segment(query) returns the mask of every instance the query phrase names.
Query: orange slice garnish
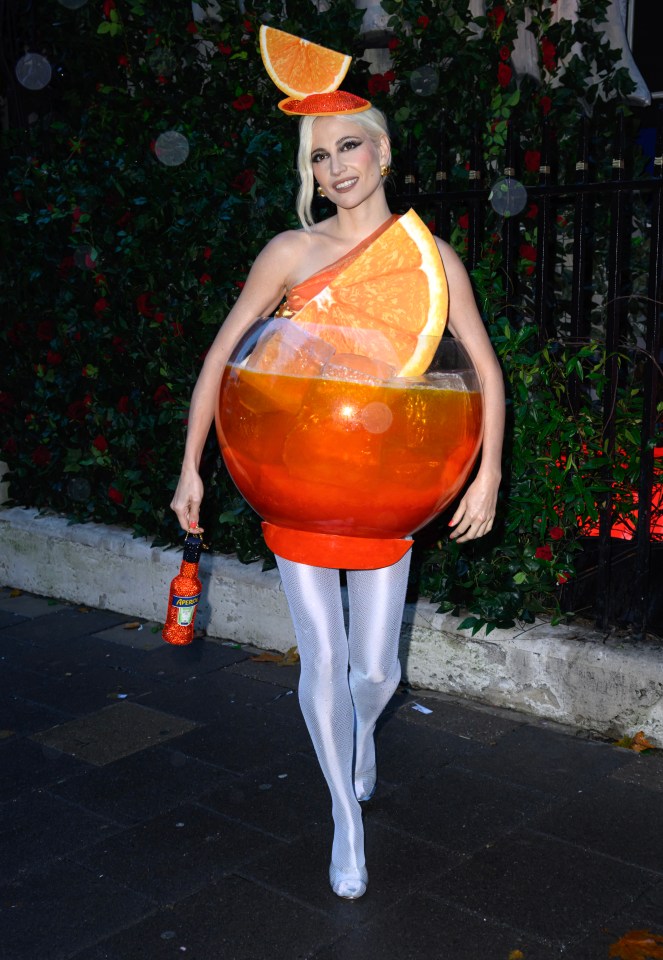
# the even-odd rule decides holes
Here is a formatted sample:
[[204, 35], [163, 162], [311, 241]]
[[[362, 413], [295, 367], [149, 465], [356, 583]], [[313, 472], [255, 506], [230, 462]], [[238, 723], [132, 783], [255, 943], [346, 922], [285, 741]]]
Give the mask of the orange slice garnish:
[[289, 97], [300, 99], [312, 94], [322, 94], [337, 90], [344, 78], [351, 63], [351, 57], [263, 24], [259, 30], [260, 49], [265, 69], [276, 86]]

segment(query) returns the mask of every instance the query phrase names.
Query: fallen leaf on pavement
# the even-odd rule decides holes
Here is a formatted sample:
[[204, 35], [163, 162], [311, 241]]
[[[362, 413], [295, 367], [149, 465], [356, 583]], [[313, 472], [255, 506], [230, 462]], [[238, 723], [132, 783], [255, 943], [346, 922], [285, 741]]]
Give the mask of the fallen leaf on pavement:
[[10, 591], [9, 597], [10, 595], [10, 598], [15, 598], [22, 595], [22, 591], [19, 588], [15, 588]]
[[525, 956], [521, 950], [517, 949], [511, 951], [508, 956], [508, 960], [524, 960]]
[[133, 630], [138, 629], [142, 625], [137, 621], [127, 622], [127, 623], [123, 624], [123, 629], [128, 630]]
[[250, 658], [254, 662], [268, 662], [276, 664], [278, 666], [284, 666], [295, 665], [299, 663], [299, 655], [297, 651], [297, 647], [293, 646], [285, 653], [278, 653], [266, 651], [258, 655]]
[[627, 933], [615, 943], [610, 946], [609, 953], [610, 958], [620, 958], [620, 960], [663, 960], [663, 936], [644, 930], [632, 930]]
[[616, 746], [632, 750], [638, 753], [650, 749], [655, 749], [654, 745], [647, 740], [643, 731], [641, 730], [636, 733], [633, 737], [625, 736], [620, 740], [615, 742]]

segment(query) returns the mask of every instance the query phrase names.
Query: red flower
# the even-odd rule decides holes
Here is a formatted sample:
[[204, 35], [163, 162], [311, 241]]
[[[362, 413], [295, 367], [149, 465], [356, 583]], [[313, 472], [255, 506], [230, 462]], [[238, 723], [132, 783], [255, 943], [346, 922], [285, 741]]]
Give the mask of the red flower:
[[558, 526], [554, 526], [548, 529], [548, 533], [549, 537], [553, 540], [558, 540], [564, 537], [564, 529]]
[[532, 202], [528, 207], [526, 212], [525, 217], [529, 219], [535, 219], [538, 215], [538, 205]]
[[38, 322], [36, 334], [37, 338], [41, 341], [50, 341], [54, 335], [54, 322], [49, 319]]
[[469, 213], [464, 213], [458, 217], [458, 225], [461, 229], [466, 230], [469, 228]]
[[111, 10], [115, 9], [115, 4], [114, 0], [103, 0], [102, 9], [103, 14], [106, 19], [109, 19]]
[[232, 187], [242, 193], [248, 193], [254, 184], [255, 182], [255, 175], [254, 171], [250, 169], [246, 169], [237, 175], [232, 182]]
[[204, 273], [199, 277], [199, 281], [201, 285], [205, 285], [211, 282], [212, 278], [208, 273]]
[[242, 24], [244, 29], [248, 32], [253, 32], [254, 28], [253, 25], [249, 19], [244, 19]]
[[511, 67], [507, 64], [500, 62], [497, 69], [497, 77], [499, 85], [504, 89], [510, 83], [513, 72]]
[[138, 452], [137, 459], [138, 465], [141, 467], [145, 467], [155, 462], [157, 458], [153, 449], [143, 449]]
[[387, 70], [389, 71], [385, 71], [384, 76], [385, 78], [390, 84], [394, 82], [396, 78], [396, 75], [394, 70]]
[[136, 307], [140, 315], [151, 319], [154, 315], [155, 309], [150, 302], [151, 292], [147, 292], [139, 295], [136, 299]]
[[553, 560], [553, 554], [551, 549], [549, 545], [544, 545], [536, 548], [535, 553], [535, 557], [549, 562]]
[[187, 23], [186, 28], [186, 32], [192, 34], [196, 34], [198, 31], [198, 27], [195, 21], [192, 20]]
[[504, 44], [506, 45], [501, 46], [499, 50], [499, 56], [502, 61], [507, 61], [511, 55], [511, 51], [508, 45]]
[[391, 38], [388, 42], [388, 50], [392, 51], [396, 50], [400, 45], [400, 40], [397, 38]]
[[536, 262], [537, 256], [536, 248], [530, 244], [520, 244], [519, 251], [520, 255], [523, 259], [528, 260], [532, 262]]
[[116, 409], [121, 413], [126, 415], [129, 411], [129, 398], [127, 395], [123, 395], [117, 400]]
[[162, 404], [173, 402], [173, 398], [170, 390], [167, 385], [161, 384], [154, 393], [153, 398], [154, 402], [159, 406], [164, 405]]
[[536, 172], [539, 170], [541, 163], [541, 155], [540, 151], [534, 150], [529, 150], [525, 152], [524, 162], [526, 170], [532, 172]]
[[159, 311], [155, 312], [155, 313], [153, 318], [155, 322], [160, 324], [161, 323], [165, 320], [166, 314], [163, 312]]
[[114, 335], [112, 339], [112, 345], [117, 353], [122, 353], [126, 352], [126, 347], [123, 338], [118, 335]]
[[557, 51], [555, 46], [548, 38], [544, 36], [541, 41], [541, 51], [543, 64], [545, 69], [550, 72], [554, 72], [557, 68], [557, 64], [556, 57]]
[[426, 15], [420, 15], [417, 20], [417, 24], [424, 29], [425, 29], [429, 26], [430, 20]]
[[125, 67], [129, 67], [129, 59], [127, 55], [126, 54], [122, 54], [118, 56], [118, 64], [121, 66]]
[[505, 15], [505, 7], [498, 5], [487, 13], [487, 17], [491, 23], [492, 29], [498, 29], [504, 21]]
[[376, 73], [369, 77], [367, 86], [369, 95], [373, 96], [381, 92], [388, 93], [390, 88], [389, 82], [383, 74]]
[[99, 451], [103, 453], [107, 451], [108, 447], [108, 443], [106, 439], [103, 435], [97, 435], [93, 441], [93, 446]]
[[24, 199], [24, 195], [23, 191], [17, 189], [13, 191], [13, 197], [15, 201], [15, 202], [19, 203], [23, 201]]
[[255, 99], [252, 94], [242, 94], [232, 102], [233, 108], [239, 111], [248, 110], [253, 106]]
[[52, 350], [48, 350], [46, 359], [48, 364], [53, 366], [58, 365], [62, 362], [63, 358], [61, 354]]
[[69, 419], [73, 421], [82, 422], [87, 414], [88, 410], [88, 406], [84, 400], [76, 400], [69, 404], [67, 408], [67, 415]]
[[73, 256], [69, 256], [62, 258], [58, 266], [58, 272], [61, 279], [66, 279], [69, 274], [75, 263]]
[[546, 116], [548, 115], [552, 107], [552, 99], [548, 96], [542, 96], [539, 101], [543, 115]]
[[210, 259], [212, 253], [212, 249], [210, 246], [206, 246], [204, 249], [202, 256], [206, 260]]
[[41, 444], [32, 451], [31, 458], [34, 464], [39, 467], [44, 467], [50, 463], [51, 459], [51, 454], [47, 447]]
[[105, 298], [101, 298], [96, 301], [94, 307], [94, 311], [97, 318], [101, 318], [105, 312], [110, 308], [110, 302]]
[[217, 43], [217, 48], [223, 55], [228, 56], [232, 53], [232, 47], [229, 45], [222, 42]]
[[122, 504], [124, 500], [124, 495], [117, 488], [112, 485], [110, 485], [107, 492], [109, 497], [114, 503], [118, 504]]
[[564, 571], [566, 572], [561, 572], [556, 575], [557, 583], [561, 585], [566, 583], [570, 580], [571, 576], [570, 571]]
[[184, 335], [184, 330], [183, 326], [180, 322], [176, 321], [171, 324], [172, 333], [174, 337], [180, 337]]

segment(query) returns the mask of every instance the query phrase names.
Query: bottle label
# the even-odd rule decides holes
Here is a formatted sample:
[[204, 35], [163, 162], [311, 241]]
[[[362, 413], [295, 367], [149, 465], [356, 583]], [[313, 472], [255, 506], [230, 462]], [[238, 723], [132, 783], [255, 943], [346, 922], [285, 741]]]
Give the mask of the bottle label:
[[173, 595], [172, 601], [171, 605], [177, 609], [177, 624], [183, 626], [189, 626], [193, 621], [197, 605], [201, 595], [200, 593], [193, 596], [181, 596]]

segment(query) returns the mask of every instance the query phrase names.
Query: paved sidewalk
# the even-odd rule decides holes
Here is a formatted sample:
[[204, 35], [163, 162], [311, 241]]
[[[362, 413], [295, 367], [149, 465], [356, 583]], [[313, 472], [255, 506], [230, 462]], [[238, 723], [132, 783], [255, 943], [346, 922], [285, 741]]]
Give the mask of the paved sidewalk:
[[521, 715], [485, 709], [426, 692], [398, 690], [378, 732], [379, 788], [365, 808], [369, 886], [366, 896], [355, 903], [337, 899], [330, 891], [326, 875], [331, 842], [329, 800], [297, 705], [297, 668], [253, 661], [258, 651], [203, 639], [188, 648], [167, 647], [153, 624], [127, 629], [127, 616], [89, 610], [0, 589], [0, 716], [1, 954], [4, 960], [339, 960], [600, 960], [629, 931], [646, 929], [663, 937], [663, 755], [634, 753]]

